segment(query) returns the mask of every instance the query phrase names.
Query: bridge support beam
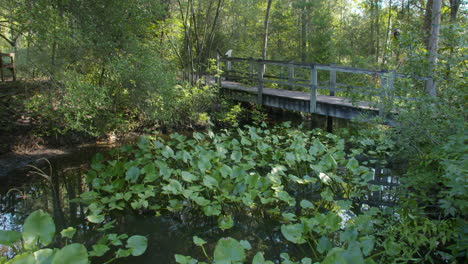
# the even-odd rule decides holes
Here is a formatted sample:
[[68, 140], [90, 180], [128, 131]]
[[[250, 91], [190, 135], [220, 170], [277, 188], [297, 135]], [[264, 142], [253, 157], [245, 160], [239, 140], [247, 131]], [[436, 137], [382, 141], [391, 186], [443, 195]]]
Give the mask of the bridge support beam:
[[[330, 68], [330, 73], [329, 88], [330, 86], [329, 95], [331, 96], [335, 96], [336, 84], [336, 71], [333, 67], [334, 65], [332, 64]], [[330, 134], [331, 133], [333, 132], [333, 117], [331, 116], [327, 116], [327, 130]]]
[[258, 78], [257, 97], [257, 103], [259, 104], [263, 104], [263, 82], [264, 68], [264, 64], [263, 62], [259, 62], [258, 65]]
[[316, 111], [317, 92], [318, 83], [317, 72], [315, 65], [313, 65], [311, 71], [311, 85], [310, 104], [310, 113], [315, 113]]

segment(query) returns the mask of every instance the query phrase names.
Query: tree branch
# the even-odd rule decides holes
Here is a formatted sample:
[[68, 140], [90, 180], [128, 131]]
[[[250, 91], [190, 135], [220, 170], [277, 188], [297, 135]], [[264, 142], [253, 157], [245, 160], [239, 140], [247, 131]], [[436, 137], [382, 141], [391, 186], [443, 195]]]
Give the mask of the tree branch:
[[7, 41], [11, 46], [14, 46], [14, 42], [6, 37], [6, 36], [0, 33], [0, 37]]

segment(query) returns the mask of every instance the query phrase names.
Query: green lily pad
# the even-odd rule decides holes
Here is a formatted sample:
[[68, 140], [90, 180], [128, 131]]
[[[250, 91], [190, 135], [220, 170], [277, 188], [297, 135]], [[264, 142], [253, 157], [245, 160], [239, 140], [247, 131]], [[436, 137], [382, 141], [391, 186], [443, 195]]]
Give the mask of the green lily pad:
[[28, 249], [32, 249], [36, 247], [38, 241], [41, 245], [46, 246], [52, 242], [53, 237], [55, 233], [55, 225], [51, 216], [40, 209], [30, 214], [25, 221], [22, 234], [25, 246]]
[[131, 236], [127, 241], [127, 248], [133, 249], [131, 254], [134, 256], [139, 256], [143, 254], [146, 251], [147, 247], [147, 238], [143, 236], [139, 235], [133, 235], [135, 236]]
[[244, 247], [236, 240], [232, 238], [228, 237], [227, 238], [223, 238], [219, 240], [215, 248], [214, 253], [214, 261], [218, 264], [229, 264], [244, 261], [246, 256]]
[[66, 246], [58, 251], [55, 255], [54, 260], [53, 258], [52, 264], [61, 264], [65, 263], [70, 264], [87, 264], [88, 262], [88, 253], [86, 249], [82, 244], [75, 243]]

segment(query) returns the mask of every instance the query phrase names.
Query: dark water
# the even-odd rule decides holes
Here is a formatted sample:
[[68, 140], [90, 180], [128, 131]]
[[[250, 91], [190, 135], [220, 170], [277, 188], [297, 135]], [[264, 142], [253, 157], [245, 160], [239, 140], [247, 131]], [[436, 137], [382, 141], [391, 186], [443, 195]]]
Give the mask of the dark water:
[[[302, 255], [300, 247], [290, 248], [283, 238], [279, 229], [281, 225], [277, 220], [265, 218], [259, 214], [257, 215], [234, 214], [235, 227], [224, 231], [218, 228], [216, 217], [205, 217], [202, 212], [168, 213], [160, 216], [144, 214], [128, 214], [117, 217], [116, 228], [110, 232], [132, 235], [145, 235], [148, 239], [148, 248], [143, 256], [126, 258], [117, 261], [116, 263], [175, 263], [174, 254], [191, 256], [202, 261], [207, 261], [201, 248], [193, 244], [192, 236], [198, 236], [209, 242], [204, 246], [211, 258], [217, 240], [223, 237], [232, 237], [238, 240], [248, 240], [252, 246], [249, 259], [258, 251], [265, 252], [265, 258], [280, 260], [279, 252], [290, 252], [295, 255]], [[69, 201], [78, 196], [85, 188], [84, 178], [85, 172], [88, 168], [88, 162], [95, 153], [104, 150], [97, 148], [75, 153], [70, 156], [51, 159], [50, 164], [46, 163], [38, 167], [41, 171], [29, 167], [14, 172], [7, 177], [17, 178], [12, 185], [4, 186], [0, 195], [0, 229], [20, 231], [25, 218], [34, 210], [41, 209], [50, 213], [53, 217], [57, 228], [57, 234], [64, 228], [71, 226], [76, 227], [78, 231], [73, 241], [85, 244], [89, 250], [102, 234], [94, 230], [95, 226], [91, 224], [83, 217], [86, 209], [77, 204]], [[0, 246], [0, 253], [11, 257], [13, 253]], [[100, 263], [105, 259], [94, 259], [93, 263]], [[56, 244], [52, 246], [62, 247]]]

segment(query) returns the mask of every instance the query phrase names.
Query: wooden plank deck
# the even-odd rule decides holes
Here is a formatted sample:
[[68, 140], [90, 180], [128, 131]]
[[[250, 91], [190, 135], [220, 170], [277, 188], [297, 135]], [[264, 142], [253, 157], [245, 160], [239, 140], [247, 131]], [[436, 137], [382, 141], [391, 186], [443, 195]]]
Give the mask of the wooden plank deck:
[[[334, 96], [322, 95], [317, 95], [316, 107], [315, 114], [347, 119], [352, 119], [360, 116], [373, 117], [379, 115], [379, 109], [372, 106], [371, 103], [362, 101], [354, 102], [346, 98]], [[310, 93], [304, 92], [270, 88], [264, 87], [262, 94], [262, 100], [264, 105], [285, 109], [310, 113]], [[230, 81], [222, 80], [221, 85], [223, 93], [235, 100], [256, 103], [258, 99], [257, 87]]]
[[[352, 101], [346, 98], [334, 96], [322, 95], [317, 95], [317, 103], [323, 103], [358, 108], [368, 110], [378, 111], [378, 109], [374, 107], [368, 102], [361, 101], [352, 103]], [[263, 90], [263, 94], [271, 96], [283, 97], [293, 99], [310, 101], [310, 93], [303, 92], [299, 91], [293, 91], [281, 89], [272, 88], [268, 88], [264, 87]], [[229, 81], [222, 81], [222, 88], [226, 89], [242, 91], [257, 94], [257, 87], [253, 86], [248, 86], [240, 83]]]

